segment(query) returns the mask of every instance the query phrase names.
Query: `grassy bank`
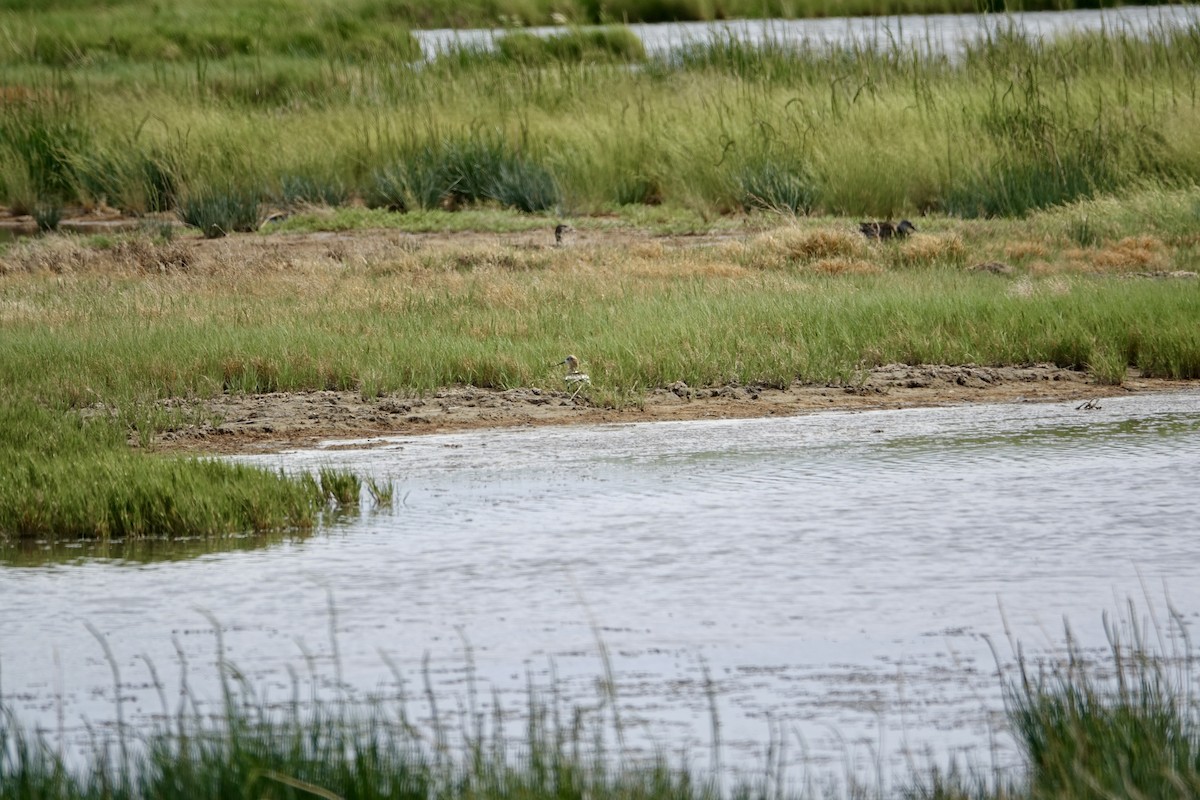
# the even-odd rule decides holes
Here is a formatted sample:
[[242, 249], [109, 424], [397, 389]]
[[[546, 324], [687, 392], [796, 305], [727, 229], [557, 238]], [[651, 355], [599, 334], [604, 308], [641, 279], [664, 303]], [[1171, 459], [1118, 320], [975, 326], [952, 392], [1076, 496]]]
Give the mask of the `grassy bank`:
[[184, 698], [178, 711], [145, 736], [125, 731], [98, 743], [83, 768], [65, 763], [61, 751], [43, 738], [26, 733], [11, 713], [0, 714], [0, 795], [28, 800], [218, 798], [387, 798], [467, 800], [594, 798], [601, 800], [791, 800], [819, 796], [930, 798], [1031, 798], [1186, 797], [1200, 792], [1200, 741], [1189, 652], [1181, 661], [1114, 638], [1109, 657], [1091, 662], [1073, 648], [1065, 661], [1032, 663], [1023, 659], [1004, 676], [1008, 724], [1023, 762], [1018, 773], [957, 766], [947, 769], [913, 767], [910, 776], [879, 776], [872, 789], [856, 779], [809, 775], [807, 783], [787, 784], [778, 764], [764, 764], [759, 780], [743, 778], [724, 790], [714, 776], [675, 766], [665, 756], [651, 763], [633, 761], [619, 749], [606, 751], [606, 696], [598, 709], [561, 708], [552, 691], [530, 691], [526, 735], [515, 741], [506, 738], [504, 720], [480, 717], [448, 735], [435, 716], [430, 731], [411, 721], [404, 701], [375, 705], [369, 716], [335, 704], [294, 702], [280, 709], [256, 698], [232, 668], [224, 675], [224, 703], [216, 715], [200, 714], [195, 698]]
[[[223, 392], [340, 389], [364, 394], [417, 393], [456, 383], [497, 388], [558, 382], [549, 364], [575, 350], [594, 380], [585, 397], [598, 404], [633, 404], [649, 386], [852, 381], [864, 368], [894, 361], [1001, 364], [1043, 360], [1090, 371], [1102, 383], [1120, 383], [1127, 367], [1174, 379], [1200, 376], [1196, 293], [1190, 285], [1129, 277], [1196, 269], [1200, 172], [1200, 27], [1154, 31], [1142, 39], [1118, 30], [1043, 43], [999, 28], [955, 59], [898, 44], [882, 30], [874, 43], [833, 47], [702, 40], [668, 57], [649, 57], [627, 27], [572, 28], [545, 40], [511, 29], [489, 50], [456, 47], [428, 62], [418, 60], [405, 3], [235, 3], [222, 1], [145, 11], [139, 3], [7, 4], [0, 19], [0, 202], [52, 231], [69, 211], [118, 212], [145, 220], [142, 232], [0, 244], [0, 373], [6, 386], [0, 525], [9, 535], [137, 535], [152, 530], [194, 534], [309, 525], [328, 494], [318, 486], [218, 466], [131, 457], [127, 442], [149, 449], [157, 435], [185, 423], [195, 400]], [[469, 231], [547, 231], [567, 217], [587, 239], [614, 230], [634, 231], [630, 241], [559, 249], [483, 238]], [[916, 218], [922, 235], [896, 246], [870, 247], [852, 232], [857, 214]], [[358, 228], [398, 232], [308, 246], [292, 233]], [[637, 231], [728, 234], [708, 248], [667, 245]], [[433, 251], [400, 236], [403, 230], [463, 231], [463, 241]], [[84, 443], [48, 456], [35, 443], [39, 434]], [[991, 261], [1015, 270], [1013, 280], [969, 269]], [[183, 509], [171, 496], [183, 493], [212, 499]], [[287, 213], [256, 234], [268, 213]]]
[[[167, 539], [209, 542], [252, 534], [299, 535], [312, 530], [325, 514], [358, 507], [362, 486], [356, 475], [324, 469], [314, 475], [293, 476], [215, 460], [150, 457], [137, 454], [129, 446], [130, 437], [152, 428], [151, 416], [161, 425], [180, 417], [162, 409], [126, 402], [118, 406], [99, 401], [100, 394], [89, 390], [97, 402], [72, 409], [30, 384], [9, 393], [0, 408], [0, 459], [0, 554], [18, 545], [51, 549], [84, 540], [105, 548], [127, 547], [131, 552], [147, 541]], [[40, 367], [26, 360], [25, 369], [42, 370], [53, 361], [69, 371], [72, 367], [64, 351], [54, 345], [37, 356]], [[371, 486], [376, 496], [385, 495], [387, 488]], [[138, 421], [138, 413], [151, 415]], [[8, 370], [6, 380], [17, 376]]]
[[514, 213], [431, 212], [415, 222], [423, 228], [470, 219], [509, 220], [517, 233], [444, 233], [425, 239], [387, 228], [336, 237], [305, 232], [347, 222], [337, 211], [298, 215], [284, 224], [296, 233], [254, 234], [216, 239], [148, 231], [92, 236], [55, 234], [12, 242], [0, 251], [0, 379], [7, 386], [0, 428], [0, 528], [6, 535], [32, 538], [197, 536], [311, 526], [328, 503], [353, 504], [361, 487], [347, 476], [294, 479], [222, 464], [172, 460], [152, 453], [162, 432], [204, 423], [201, 400], [225, 393], [346, 390], [371, 398], [425, 393], [457, 383], [499, 389], [527, 386], [562, 387], [559, 362], [568, 351], [581, 355], [592, 380], [580, 400], [615, 407], [637, 403], [648, 389], [685, 381], [688, 385], [830, 383], [853, 386], [866, 369], [890, 363], [1003, 364], [1042, 362], [1088, 371], [1100, 384], [1119, 384], [1131, 366], [1152, 377], [1200, 378], [1200, 293], [1195, 280], [1180, 276], [1200, 266], [1200, 197], [1194, 192], [1145, 192], [1125, 203], [1091, 201], [1011, 222], [924, 218], [919, 234], [899, 243], [869, 243], [849, 220], [749, 216], [715, 236], [656, 237], [618, 219], [581, 221], [573, 243], [554, 248], [550, 217], [521, 233], [534, 218]]
[[997, 28], [956, 60], [901, 44], [881, 29], [871, 43], [837, 46], [770, 42], [758, 49], [721, 38], [699, 41], [671, 56], [649, 57], [627, 28], [573, 29], [545, 41], [517, 31], [501, 36], [494, 52], [455, 47], [427, 65], [399, 45], [377, 41], [391, 27], [345, 10], [319, 12], [352, 18], [344, 25], [305, 15], [283, 18], [278, 25], [244, 20], [242, 44], [203, 44], [201, 31], [265, 11], [218, 6], [186, 16], [187, 42], [145, 54], [54, 45], [72, 55], [60, 61], [40, 55], [44, 38], [74, 39], [58, 28], [71, 24], [104, 42], [154, 40], [146, 25], [162, 24], [121, 5], [52, 15], [11, 12], [0, 18], [10, 48], [0, 55], [0, 201], [53, 227], [65, 206], [112, 206], [135, 215], [168, 210], [210, 235], [253, 229], [269, 211], [307, 203], [368, 206], [398, 212], [483, 205], [562, 214], [595, 214], [633, 203], [688, 208], [709, 218], [764, 207], [801, 213], [911, 215], [925, 212], [967, 217], [1015, 216], [1082, 198], [1193, 185], [1200, 176], [1200, 113], [1197, 109], [1198, 26], [1137, 36], [1118, 30], [1045, 42]]
[[325, 511], [359, 506], [360, 482], [354, 475], [331, 470], [297, 477], [206, 459], [171, 459], [137, 456], [126, 444], [127, 423], [83, 413], [64, 414], [54, 403], [41, 404], [23, 392], [0, 406], [0, 455], [5, 462], [0, 481], [0, 545], [14, 538], [43, 542], [49, 546], [80, 539], [105, 543], [152, 539], [211, 539], [255, 533], [304, 532], [312, 529]]
[[[534, 235], [461, 235], [425, 241], [387, 232], [333, 239], [280, 233], [221, 240], [57, 236], [14, 243], [0, 262], [9, 270], [0, 287], [6, 314], [0, 373], [13, 394], [65, 409], [85, 409], [100, 401], [122, 410], [130, 430], [152, 432], [176, 424], [160, 401], [233, 392], [355, 390], [368, 397], [464, 384], [497, 389], [556, 384], [562, 354], [578, 351], [593, 378], [593, 401], [621, 405], [647, 390], [682, 380], [691, 385], [852, 381], [857, 370], [889, 363], [1047, 363], [1091, 371], [1102, 382], [1119, 383], [1129, 366], [1165, 378], [1200, 378], [1200, 345], [1193, 330], [1200, 306], [1195, 281], [1159, 277], [1200, 265], [1200, 246], [1192, 232], [1200, 216], [1200, 195], [1153, 193], [1125, 206], [1091, 203], [1011, 224], [928, 219], [916, 236], [897, 244], [871, 244], [848, 221], [747, 218], [766, 227], [712, 239], [661, 239], [599, 227], [569, 247], [552, 248], [548, 219]], [[1003, 263], [1010, 276], [970, 268], [981, 263]], [[294, 220], [305, 229], [337, 216]]]

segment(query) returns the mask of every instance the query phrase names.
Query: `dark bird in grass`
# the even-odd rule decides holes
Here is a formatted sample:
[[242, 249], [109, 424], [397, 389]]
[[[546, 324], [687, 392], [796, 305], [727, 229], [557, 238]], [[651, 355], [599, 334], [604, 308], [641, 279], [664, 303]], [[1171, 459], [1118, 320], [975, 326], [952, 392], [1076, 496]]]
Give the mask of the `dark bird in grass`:
[[864, 222], [860, 223], [860, 230], [867, 238], [883, 240], [895, 238], [903, 238], [916, 231], [915, 227], [909, 220], [902, 220], [898, 223], [883, 221]]
[[568, 224], [564, 223], [556, 226], [554, 231], [555, 239], [555, 246], [564, 246], [564, 237], [566, 234], [574, 231], [573, 227]]

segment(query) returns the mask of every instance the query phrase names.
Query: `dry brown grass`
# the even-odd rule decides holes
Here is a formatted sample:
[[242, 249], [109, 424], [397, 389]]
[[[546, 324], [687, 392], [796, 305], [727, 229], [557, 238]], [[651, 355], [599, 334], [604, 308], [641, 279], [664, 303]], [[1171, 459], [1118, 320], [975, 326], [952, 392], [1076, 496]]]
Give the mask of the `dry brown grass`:
[[[9, 248], [0, 258], [0, 275], [31, 273], [74, 274], [91, 269], [99, 261], [97, 251], [81, 246], [72, 238], [49, 236], [20, 241]], [[116, 264], [110, 264], [109, 270], [115, 269]]]
[[807, 261], [840, 257], [851, 258], [863, 255], [868, 247], [860, 233], [840, 229], [826, 228], [810, 230], [788, 227], [769, 232], [756, 237], [752, 244], [753, 249], [791, 261]]
[[934, 264], [961, 264], [966, 260], [967, 250], [961, 237], [955, 233], [935, 235], [918, 233], [905, 240], [899, 247], [899, 258], [906, 265]]
[[1101, 272], [1126, 272], [1159, 271], [1167, 269], [1170, 264], [1170, 255], [1164, 242], [1156, 236], [1145, 235], [1125, 238], [1097, 249], [1073, 249], [1065, 252], [1064, 256], [1073, 268], [1080, 271]]
[[1008, 243], [1004, 246], [1004, 255], [1007, 260], [1022, 261], [1033, 259], [1044, 260], [1048, 257], [1050, 251], [1044, 242], [1030, 240], [1021, 240]]

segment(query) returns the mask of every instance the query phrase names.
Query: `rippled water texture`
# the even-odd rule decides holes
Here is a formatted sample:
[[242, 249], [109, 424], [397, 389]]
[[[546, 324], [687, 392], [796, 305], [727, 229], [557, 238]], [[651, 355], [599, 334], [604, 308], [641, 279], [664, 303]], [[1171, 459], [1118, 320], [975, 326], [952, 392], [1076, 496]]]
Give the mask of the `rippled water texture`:
[[[642, 41], [648, 53], [662, 56], [686, 44], [728, 37], [747, 42], [806, 43], [813, 45], [855, 45], [888, 48], [895, 46], [956, 55], [965, 44], [999, 30], [1012, 30], [1040, 37], [1087, 31], [1129, 32], [1138, 35], [1192, 24], [1198, 19], [1194, 5], [1175, 5], [1055, 12], [1025, 12], [990, 15], [977, 14], [783, 20], [744, 20], [659, 24], [633, 24], [628, 26]], [[414, 31], [427, 55], [433, 55], [453, 45], [490, 47], [505, 30], [447, 30]], [[522, 29], [539, 36], [563, 32], [564, 28], [545, 27]]]
[[1033, 652], [1061, 645], [1064, 616], [1086, 647], [1102, 646], [1101, 612], [1121, 612], [1128, 599], [1162, 617], [1168, 598], [1190, 620], [1200, 608], [1196, 481], [1200, 461], [1200, 393], [1104, 399], [1098, 411], [1063, 404], [1027, 404], [813, 415], [782, 419], [521, 429], [377, 440], [370, 449], [329, 448], [251, 459], [291, 471], [335, 464], [397, 483], [396, 509], [370, 514], [304, 541], [154, 564], [91, 560], [50, 567], [0, 567], [0, 659], [5, 697], [23, 719], [52, 729], [112, 718], [112, 677], [87, 622], [105, 637], [121, 670], [128, 718], [142, 722], [161, 708], [145, 662], [154, 662], [174, 704], [183, 654], [193, 691], [207, 692], [216, 645], [208, 613], [221, 622], [229, 658], [274, 699], [290, 695], [289, 667], [331, 686], [339, 672], [350, 697], [396, 689], [384, 657], [393, 660], [421, 714], [423, 659], [444, 709], [462, 706], [468, 641], [482, 697], [522, 706], [527, 676], [546, 686], [552, 664], [568, 702], [594, 703], [604, 671], [597, 640], [608, 649], [630, 740], [690, 753], [702, 768], [709, 761], [710, 717], [703, 670], [713, 677], [726, 765], [756, 766], [773, 733], [787, 742], [792, 762], [870, 770], [903, 771], [906, 753], [969, 754], [978, 762], [1011, 759], [1011, 747], [997, 727], [1002, 707], [986, 634], [1010, 657], [1006, 630]]

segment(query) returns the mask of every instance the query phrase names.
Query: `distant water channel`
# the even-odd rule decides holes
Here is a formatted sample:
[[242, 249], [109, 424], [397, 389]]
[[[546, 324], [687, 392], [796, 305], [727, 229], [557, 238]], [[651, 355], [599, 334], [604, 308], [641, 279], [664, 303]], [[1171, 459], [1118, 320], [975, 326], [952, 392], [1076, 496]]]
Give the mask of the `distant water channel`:
[[[120, 670], [125, 719], [141, 727], [178, 704], [183, 673], [191, 692], [216, 701], [214, 620], [221, 628], [227, 657], [268, 700], [290, 699], [294, 680], [352, 700], [397, 693], [400, 675], [414, 716], [430, 716], [423, 683], [427, 675], [444, 716], [466, 707], [472, 673], [481, 705], [498, 700], [519, 714], [529, 685], [557, 686], [566, 705], [596, 705], [605, 668], [598, 641], [608, 650], [627, 744], [641, 753], [657, 746], [706, 770], [712, 757], [711, 698], [718, 714], [723, 767], [743, 771], [762, 766], [770, 742], [786, 744], [786, 760], [797, 769], [893, 777], [917, 765], [960, 757], [985, 766], [1013, 763], [988, 636], [1006, 661], [1016, 640], [1033, 655], [1061, 648], [1064, 618], [1088, 651], [1104, 645], [1101, 614], [1158, 621], [1165, 637], [1169, 602], [1192, 624], [1200, 610], [1197, 476], [1200, 472], [1200, 393], [1103, 398], [1099, 410], [1077, 410], [1074, 404], [1021, 404], [809, 415], [790, 418], [500, 430], [376, 440], [246, 459], [286, 471], [341, 466], [396, 483], [394, 509], [366, 513], [311, 538], [250, 549], [140, 562], [88, 558], [43, 565], [0, 564], [0, 689], [19, 718], [69, 740], [114, 717], [112, 671], [88, 625], [104, 638]], [[149, 663], [165, 689], [160, 698]]]
[[[1108, 9], [992, 14], [928, 15], [783, 20], [779, 19], [651, 24], [632, 24], [627, 27], [641, 39], [648, 54], [664, 56], [685, 45], [729, 38], [755, 44], [766, 42], [817, 46], [840, 45], [911, 49], [956, 55], [964, 45], [998, 30], [1013, 30], [1043, 39], [1073, 32], [1105, 31], [1138, 35], [1184, 27], [1199, 20], [1195, 5], [1181, 4]], [[453, 46], [489, 47], [508, 30], [441, 30], [413, 31], [428, 58]], [[542, 37], [565, 31], [563, 27], [538, 27], [522, 30]]]

